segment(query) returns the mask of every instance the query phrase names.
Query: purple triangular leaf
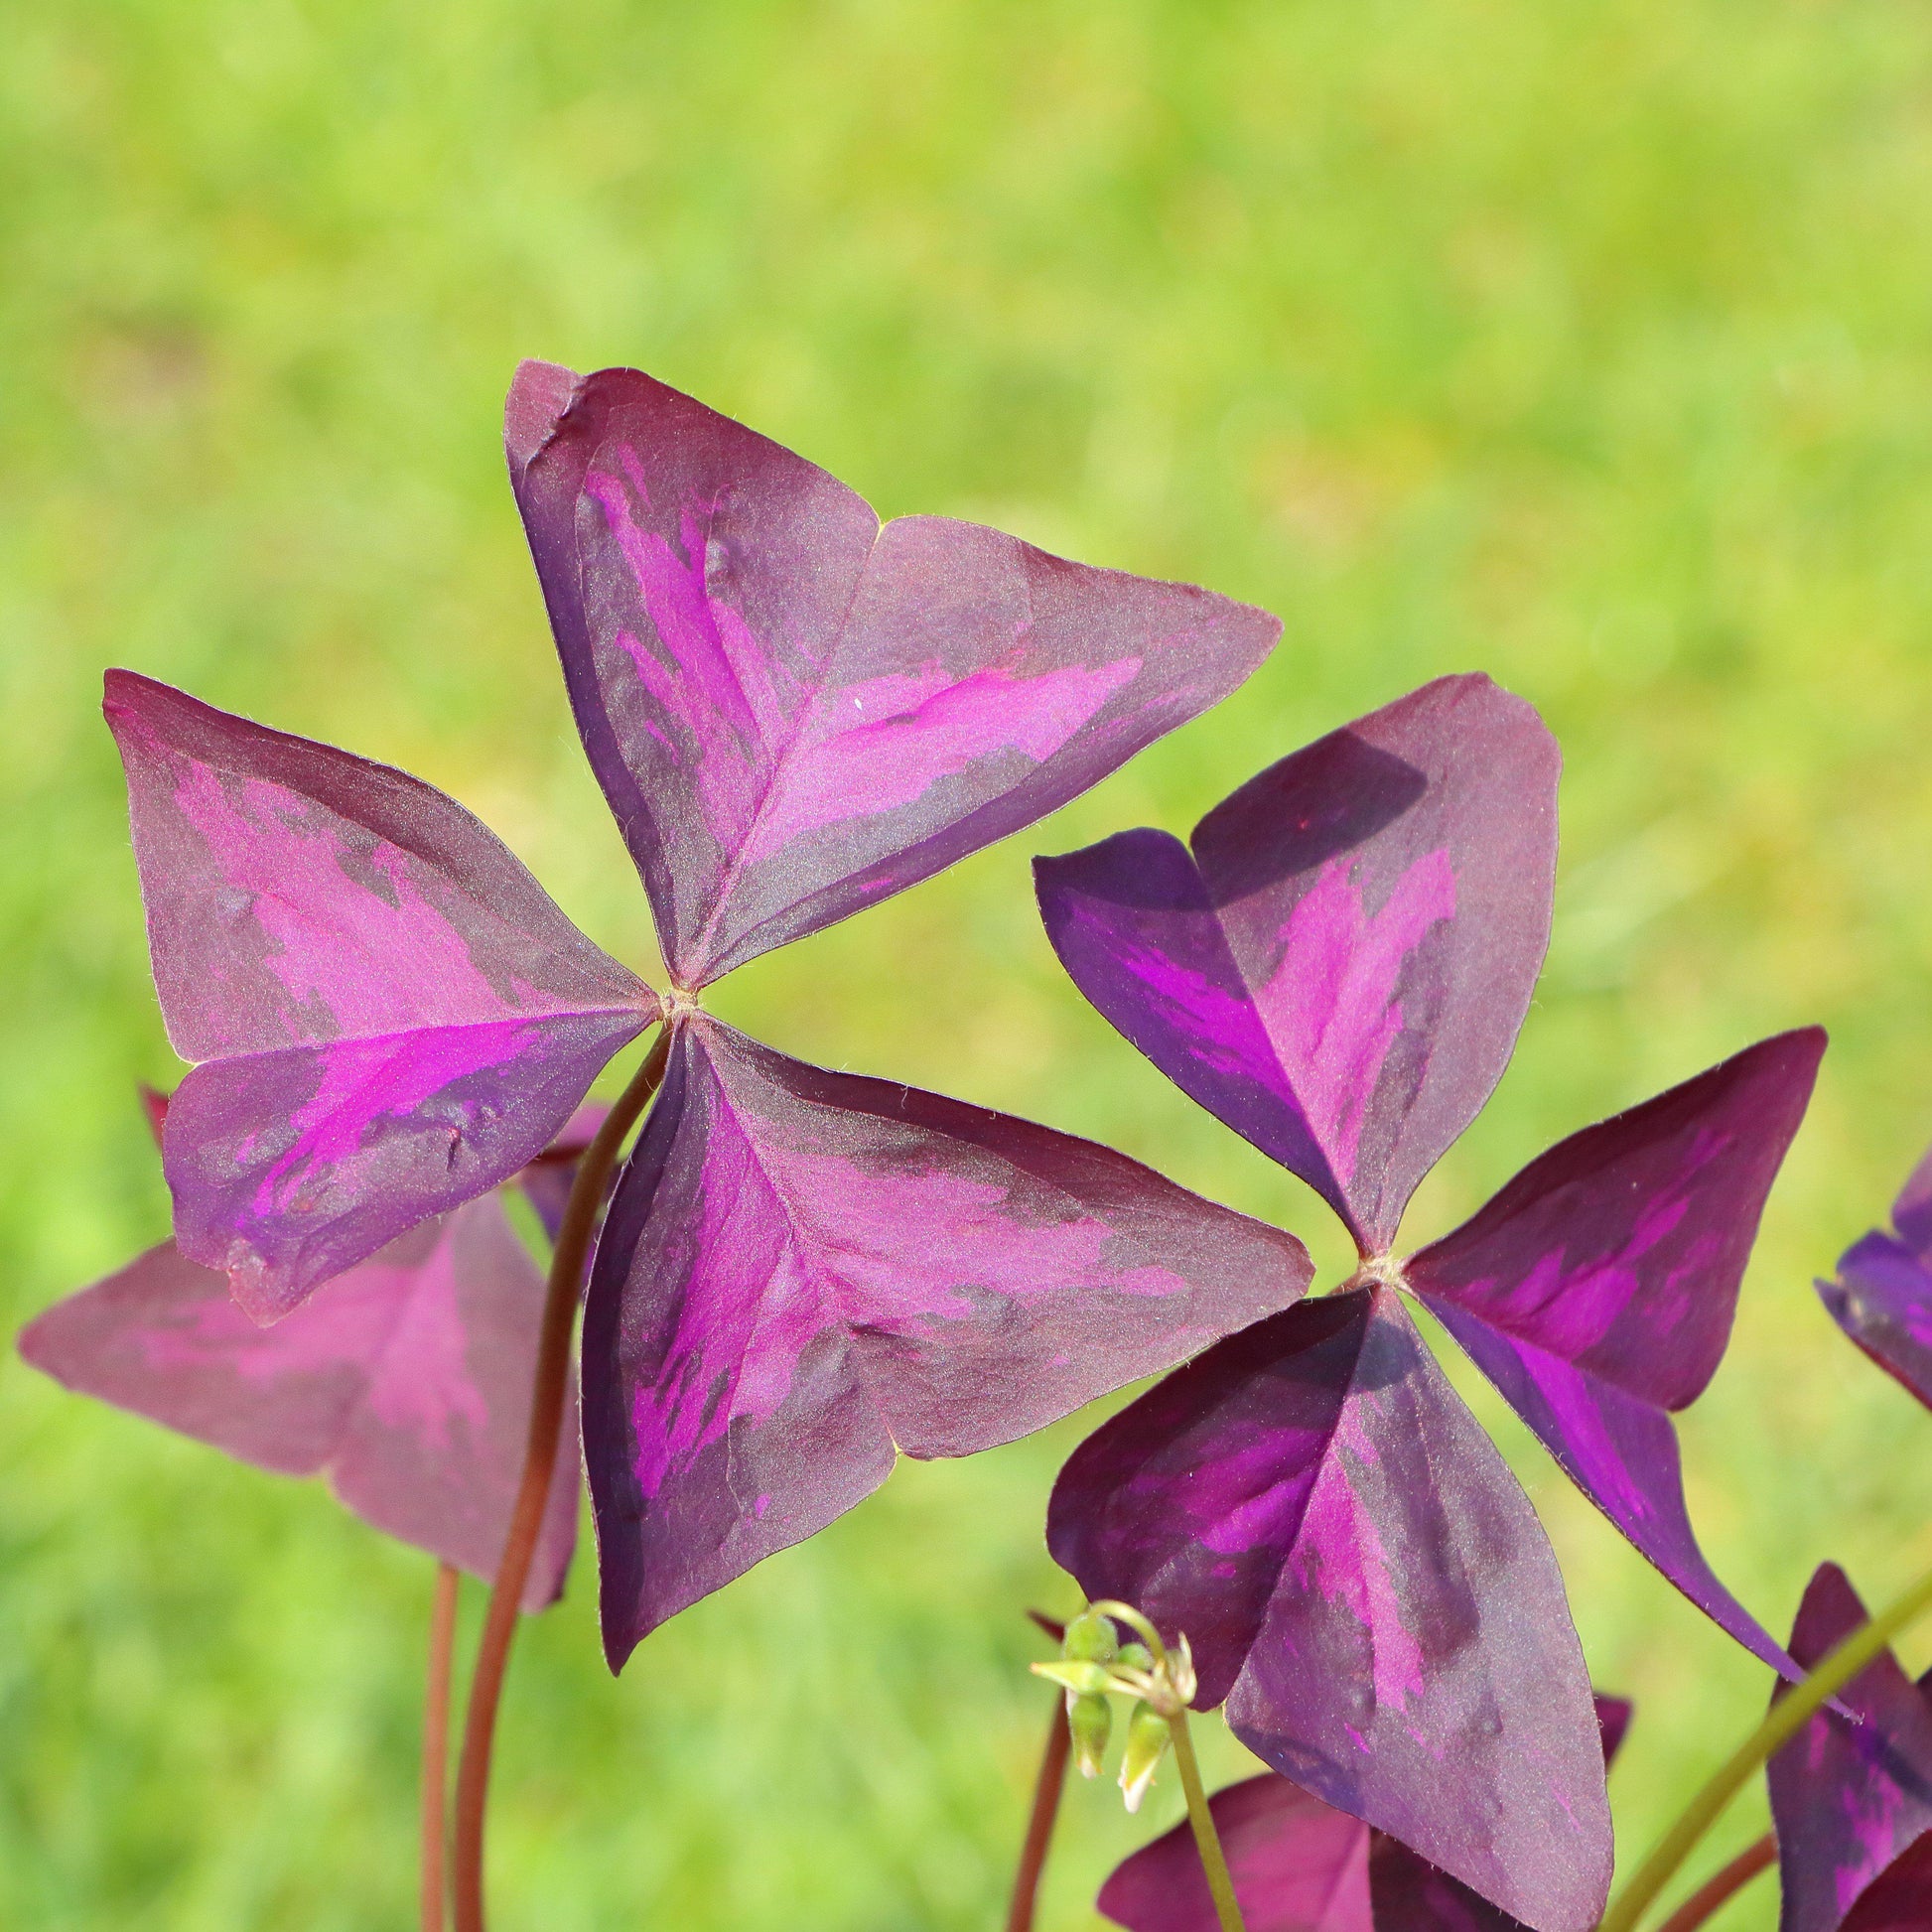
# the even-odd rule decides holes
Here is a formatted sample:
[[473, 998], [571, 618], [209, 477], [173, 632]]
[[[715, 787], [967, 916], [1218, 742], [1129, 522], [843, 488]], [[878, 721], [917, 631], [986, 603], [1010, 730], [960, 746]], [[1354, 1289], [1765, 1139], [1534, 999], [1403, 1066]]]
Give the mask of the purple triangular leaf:
[[1932, 1406], [1932, 1154], [1914, 1172], [1892, 1207], [1895, 1235], [1875, 1230], [1861, 1238], [1839, 1260], [1839, 1280], [1815, 1284], [1828, 1310], [1851, 1339], [1872, 1360], [1928, 1406]]
[[[1856, 1904], [1932, 1827], [1932, 1707], [1887, 1650], [1865, 1667], [1840, 1694], [1840, 1702], [1856, 1720], [1822, 1711], [1770, 1760], [1767, 1773], [1783, 1890], [1780, 1932], [1836, 1932]], [[1866, 1611], [1841, 1570], [1827, 1563], [1816, 1571], [1803, 1598], [1790, 1642], [1791, 1656], [1808, 1669], [1868, 1620]], [[1903, 1879], [1872, 1903], [1871, 1932], [1886, 1924]], [[1932, 1895], [1919, 1894], [1920, 1917], [1896, 1922], [1923, 1926]], [[1780, 1684], [1773, 1702], [1787, 1694]]]
[[1521, 1488], [1442, 1375], [1395, 1297], [1379, 1287], [1308, 1301], [1221, 1343], [1156, 1387], [1084, 1443], [1061, 1471], [1048, 1514], [1048, 1548], [1089, 1594], [1134, 1602], [1169, 1635], [1191, 1638], [1203, 1707], [1226, 1698], [1229, 1725], [1264, 1761], [1332, 1804], [1398, 1837], [1541, 1932], [1579, 1932], [1594, 1923], [1608, 1885], [1610, 1843], [1602, 1758], [1587, 1676], [1552, 1550]]
[[881, 523], [861, 496], [799, 456], [637, 371], [614, 368], [578, 380], [549, 364], [524, 363], [508, 398], [505, 430], [510, 469], [586, 750], [649, 892], [665, 956], [676, 982], [692, 988], [918, 881], [1057, 808], [1160, 736], [1229, 694], [1266, 656], [1281, 628], [1268, 614], [1197, 589], [1072, 564], [988, 528], [925, 515]]
[[[1273, 1772], [1222, 1789], [1209, 1803], [1249, 1932], [1512, 1932], [1518, 1921], [1384, 1833], [1375, 1832]], [[1189, 1825], [1184, 1821], [1117, 1866], [1098, 1896], [1098, 1910], [1134, 1932], [1215, 1932], [1218, 1925]], [[1628, 1701], [1596, 1694], [1594, 1704], [1606, 1766], [1619, 1749], [1632, 1711]]]
[[1323, 1194], [1368, 1254], [1386, 1251], [1414, 1187], [1485, 1102], [1512, 1052], [1548, 939], [1556, 845], [1557, 747], [1531, 707], [1477, 675], [1444, 678], [1285, 759], [1239, 789], [1195, 826], [1191, 852], [1162, 832], [1129, 832], [1076, 854], [1035, 862], [1045, 928], [1069, 973], [1100, 1012], [1191, 1096]]
[[1404, 1264], [1404, 1277], [1580, 1486], [1646, 1558], [1725, 1630], [1773, 1668], [1790, 1675], [1791, 1661], [1709, 1569], [1687, 1519], [1676, 1435], [1667, 1412], [1684, 1408], [1708, 1385], [1728, 1338], [1739, 1286], [1768, 1190], [1804, 1112], [1826, 1040], [1822, 1030], [1808, 1029], [1766, 1039], [1655, 1099], [1570, 1137], [1525, 1169], [1467, 1223]]
[[104, 708], [124, 759], [157, 987], [172, 1043], [197, 1066], [173, 1097], [163, 1149], [180, 1242], [189, 1258], [225, 1270], [241, 1306], [268, 1321], [417, 1222], [486, 1191], [543, 1150], [610, 1057], [657, 1015], [655, 996], [575, 929], [506, 848], [455, 801], [403, 773], [227, 715], [142, 676], [110, 670]]
[[1376, 1932], [1521, 1932], [1522, 1922], [1387, 1834], [1375, 1833], [1370, 1847], [1369, 1877]]
[[1932, 1253], [1932, 1151], [1928, 1151], [1911, 1173], [1893, 1204], [1892, 1219], [1900, 1239], [1920, 1254]]
[[[1222, 1789], [1208, 1802], [1248, 1932], [1377, 1932], [1369, 1898], [1369, 1829], [1279, 1775], [1268, 1773]], [[1127, 1859], [1106, 1880], [1095, 1903], [1101, 1914], [1132, 1932], [1217, 1932], [1219, 1923], [1189, 1825], [1184, 1821]]]
[[659, 1096], [614, 1200], [594, 1267], [584, 1338], [587, 1457], [599, 1528], [606, 1646], [615, 1667], [652, 1627], [774, 1552], [809, 1537], [878, 1486], [900, 1451], [918, 1457], [968, 1454], [1027, 1434], [1119, 1384], [1160, 1369], [1306, 1290], [1311, 1265], [1295, 1239], [1189, 1194], [1110, 1150], [897, 1084], [809, 1068], [705, 1019], [680, 1025]]
[[1876, 1230], [1861, 1238], [1839, 1260], [1839, 1280], [1815, 1284], [1832, 1316], [1863, 1352], [1925, 1404], [1932, 1407], [1932, 1268], [1905, 1243]]
[[1634, 1707], [1627, 1699], [1596, 1693], [1592, 1697], [1606, 1768], [1613, 1764], [1627, 1733]]
[[[292, 1475], [326, 1474], [343, 1503], [375, 1527], [486, 1579], [495, 1571], [520, 1475], [544, 1284], [492, 1194], [415, 1229], [335, 1280], [274, 1327], [260, 1328], [233, 1303], [225, 1276], [187, 1260], [171, 1241], [41, 1314], [19, 1336], [22, 1357], [70, 1388], [133, 1411], [265, 1469]], [[575, 1539], [579, 1464], [573, 1400], [546, 1526], [525, 1593], [525, 1608], [539, 1608], [559, 1594]]]

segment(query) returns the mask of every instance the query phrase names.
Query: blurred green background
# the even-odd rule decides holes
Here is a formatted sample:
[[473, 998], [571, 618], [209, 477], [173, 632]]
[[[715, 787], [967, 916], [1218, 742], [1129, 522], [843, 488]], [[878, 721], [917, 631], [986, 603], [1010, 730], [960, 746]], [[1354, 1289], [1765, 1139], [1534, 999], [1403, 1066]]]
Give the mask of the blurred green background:
[[[1285, 645], [1248, 689], [1041, 828], [731, 980], [715, 1007], [796, 1053], [914, 1080], [1105, 1139], [1342, 1257], [1325, 1210], [1143, 1065], [1060, 977], [1033, 915], [1025, 861], [1140, 821], [1178, 828], [1263, 761], [1436, 674], [1482, 667], [1541, 705], [1568, 753], [1556, 942], [1514, 1069], [1412, 1210], [1410, 1238], [1442, 1230], [1552, 1139], [1786, 1025], [1822, 1019], [1835, 1036], [1816, 1103], [1774, 1196], [1726, 1368], [1684, 1426], [1693, 1512], [1718, 1568], [1776, 1629], [1827, 1553], [1883, 1595], [1932, 1556], [1932, 1422], [1836, 1336], [1808, 1284], [1881, 1209], [1932, 1130], [1932, 20], [1895, 0], [1291, 0], [1270, 4], [531, 5], [519, 0], [15, 0], [0, 62], [0, 1313], [9, 1327], [160, 1235], [167, 1211], [130, 1083], [176, 1077], [151, 999], [117, 764], [96, 711], [99, 670], [116, 662], [423, 773], [493, 823], [602, 944], [652, 966], [645, 908], [575, 747], [499, 459], [499, 399], [518, 356], [640, 364], [807, 452], [881, 505], [985, 518], [1083, 559], [1201, 581], [1282, 614]], [[527, 1630], [511, 1682], [494, 1816], [495, 1916], [502, 1927], [964, 1928], [997, 1924], [1046, 1706], [1022, 1608], [1070, 1602], [1039, 1542], [1046, 1486], [1091, 1416], [968, 1465], [908, 1466], [870, 1504], [667, 1627], [614, 1684], [598, 1661], [588, 1552], [564, 1606]], [[330, 1503], [60, 1391], [0, 1361], [0, 1925], [27, 1928], [402, 1928], [413, 1923], [414, 1732], [430, 1570]], [[1640, 1706], [1613, 1787], [1627, 1862], [1760, 1709], [1765, 1674], [1650, 1576], [1511, 1428], [1499, 1430], [1558, 1540], [1596, 1679]], [[1171, 1775], [1138, 1823], [1105, 1786], [1070, 1794], [1042, 1921], [1081, 1929], [1110, 1861], [1178, 1814]], [[1725, 1924], [1773, 1923], [1766, 1882]], [[1211, 1720], [1211, 1770], [1248, 1761]]]

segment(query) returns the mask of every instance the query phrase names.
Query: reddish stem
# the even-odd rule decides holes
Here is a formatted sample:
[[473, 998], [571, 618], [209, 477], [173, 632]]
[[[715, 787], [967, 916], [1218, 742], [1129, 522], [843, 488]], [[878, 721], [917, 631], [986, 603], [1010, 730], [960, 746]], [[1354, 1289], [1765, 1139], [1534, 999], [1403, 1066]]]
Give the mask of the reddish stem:
[[1016, 1873], [1005, 1932], [1033, 1932], [1037, 1891], [1053, 1832], [1064, 1784], [1070, 1741], [1062, 1693], [1055, 1692], [1028, 1828]]
[[422, 1932], [444, 1932], [445, 1915], [447, 1770], [453, 1644], [460, 1577], [455, 1567], [444, 1561], [438, 1567], [431, 1619], [423, 1725], [420, 1814], [420, 1912]]
[[1777, 1849], [1774, 1835], [1768, 1832], [1711, 1877], [1664, 1921], [1658, 1932], [1692, 1932], [1712, 1916], [1753, 1877], [1776, 1863]]
[[545, 1518], [556, 1459], [582, 1279], [606, 1185], [623, 1140], [662, 1078], [671, 1039], [664, 1030], [585, 1153], [574, 1179], [552, 1257], [538, 1348], [524, 1465], [503, 1552], [492, 1587], [473, 1676], [456, 1794], [453, 1866], [456, 1932], [484, 1932], [483, 1873], [484, 1819], [496, 1713], [525, 1583]]

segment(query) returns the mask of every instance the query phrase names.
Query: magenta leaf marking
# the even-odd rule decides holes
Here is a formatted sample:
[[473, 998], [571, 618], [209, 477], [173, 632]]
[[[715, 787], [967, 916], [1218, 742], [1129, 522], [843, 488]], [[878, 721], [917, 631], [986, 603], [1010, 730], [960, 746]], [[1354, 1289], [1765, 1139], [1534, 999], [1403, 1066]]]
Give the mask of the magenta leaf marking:
[[1185, 1091], [1319, 1191], [1342, 1217], [1365, 1254], [1385, 1252], [1415, 1185], [1482, 1105], [1508, 1061], [1547, 942], [1556, 843], [1557, 748], [1531, 708], [1477, 675], [1443, 679], [1282, 760], [1239, 789], [1195, 826], [1191, 854], [1162, 833], [1134, 832], [1035, 866], [1042, 918], [1066, 969], [1096, 1007]]
[[645, 881], [673, 978], [689, 988], [908, 886], [1058, 807], [1161, 735], [1225, 696], [1261, 662], [1280, 631], [1271, 616], [1199, 590], [1072, 564], [984, 527], [924, 515], [886, 523], [850, 488], [789, 451], [636, 371], [612, 369], [580, 379], [549, 365], [525, 363], [510, 394], [504, 428], [510, 468], [586, 750]]
[[[1767, 1772], [1784, 1894], [1781, 1932], [1833, 1932], [1855, 1921], [1869, 1932], [1890, 1926], [1923, 1926], [1929, 1891], [1907, 1885], [1930, 1869], [1924, 1847], [1932, 1828], [1932, 1706], [1886, 1650], [1840, 1693], [1849, 1717], [1822, 1711], [1771, 1759]], [[1868, 1620], [1866, 1611], [1841, 1571], [1827, 1563], [1815, 1573], [1802, 1601], [1789, 1646], [1792, 1656], [1807, 1669]], [[1894, 1916], [1908, 1901], [1917, 1904], [1917, 1916]]]
[[585, 1319], [586, 1453], [599, 1528], [607, 1652], [616, 1667], [654, 1625], [769, 1555], [806, 1538], [876, 1488], [897, 1455], [964, 1455], [1028, 1434], [1113, 1387], [1162, 1368], [1305, 1291], [1311, 1264], [1294, 1238], [1199, 1199], [1106, 1149], [900, 1085], [809, 1068], [701, 1017], [680, 1024], [659, 1098], [620, 1185], [598, 1252]]
[[1782, 1650], [1717, 1579], [1699, 1550], [1686, 1513], [1676, 1438], [1667, 1413], [1687, 1406], [1707, 1386], [1727, 1341], [1739, 1288], [1766, 1195], [1806, 1107], [1826, 1038], [1812, 1028], [1762, 1041], [1663, 1095], [1571, 1137], [1525, 1169], [1467, 1223], [1405, 1263], [1405, 1281], [1449, 1330], [1584, 1491], [1672, 1583], [1753, 1653], [1782, 1673], [1794, 1669]]
[[[413, 1230], [339, 1278], [271, 1329], [259, 1327], [233, 1303], [224, 1276], [189, 1261], [171, 1241], [44, 1312], [20, 1334], [22, 1357], [69, 1387], [137, 1413], [263, 1468], [289, 1475], [325, 1474], [342, 1502], [371, 1525], [485, 1579], [494, 1575], [520, 1473], [544, 1283], [492, 1194]], [[560, 1594], [576, 1532], [577, 1456], [561, 1456], [542, 1542], [525, 1593], [525, 1608], [538, 1609]], [[576, 1443], [575, 1402], [566, 1417], [566, 1447]]]
[[1266, 1763], [1335, 1806], [1393, 1835], [1540, 1932], [1586, 1932], [1601, 1910], [1610, 1871], [1609, 1824], [1590, 1694], [1553, 1554], [1520, 1487], [1444, 1379], [1394, 1295], [1372, 1288], [1309, 1301], [1222, 1342], [1160, 1384], [1080, 1446], [1061, 1473], [1048, 1514], [1048, 1547], [1090, 1596], [1116, 1596], [1141, 1606], [1172, 1640], [1184, 1632], [1193, 1644], [1203, 1708], [1226, 1698], [1229, 1725]]
[[184, 1253], [229, 1274], [236, 1299], [258, 1319], [271, 1320], [416, 1223], [486, 1191], [539, 1153], [570, 1115], [602, 1064], [657, 1015], [655, 995], [577, 932], [510, 853], [456, 802], [400, 772], [231, 717], [141, 676], [110, 671], [104, 707], [126, 766], [155, 975], [172, 1043], [198, 1065], [180, 1089], [163, 1146]]
[[[1278, 1774], [1268, 1773], [1222, 1789], [1209, 1803], [1249, 1932], [1512, 1932], [1518, 1921], [1392, 1838], [1331, 1807]], [[1101, 1913], [1134, 1932], [1217, 1932], [1218, 1922], [1188, 1824], [1183, 1822], [1122, 1863], [1103, 1887], [1096, 1902]], [[1606, 1766], [1619, 1749], [1632, 1707], [1625, 1701], [1597, 1695], [1594, 1701]]]
[[1859, 1895], [1858, 1901], [1840, 1922], [1841, 1932], [1925, 1932], [1928, 1924], [1928, 1901], [1932, 1899], [1932, 1832], [1919, 1838]]
[[1870, 1358], [1926, 1405], [1932, 1408], [1932, 1155], [1928, 1155], [1914, 1172], [1892, 1207], [1893, 1235], [1876, 1230], [1863, 1236], [1841, 1256], [1838, 1281], [1815, 1284], [1828, 1310], [1852, 1340]]

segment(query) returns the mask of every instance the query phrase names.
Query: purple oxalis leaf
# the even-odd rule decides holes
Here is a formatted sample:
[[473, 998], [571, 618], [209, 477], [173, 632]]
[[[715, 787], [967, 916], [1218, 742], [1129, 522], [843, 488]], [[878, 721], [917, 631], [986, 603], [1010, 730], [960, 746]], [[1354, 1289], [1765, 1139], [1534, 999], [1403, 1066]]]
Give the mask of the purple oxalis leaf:
[[1223, 698], [1256, 668], [1280, 633], [1275, 618], [1200, 590], [1068, 563], [992, 529], [928, 515], [886, 522], [847, 485], [775, 443], [633, 369], [584, 376], [534, 361], [520, 368], [505, 411], [509, 465], [585, 748], [646, 885], [672, 979], [688, 990], [920, 880], [1067, 802], [1158, 737]]
[[1216, 1345], [1114, 1418], [1076, 1450], [1056, 1483], [1048, 1518], [1049, 1549], [1089, 1594], [1133, 1601], [1173, 1639], [1184, 1630], [1193, 1644], [1203, 1708], [1226, 1698], [1230, 1728], [1267, 1763], [1339, 1808], [1387, 1831], [1540, 1932], [1584, 1932], [1600, 1912], [1610, 1876], [1609, 1822], [1588, 1684], [1554, 1557], [1527, 1498], [1430, 1356], [1394, 1294], [1374, 1286], [1304, 1303]]
[[[1514, 1932], [1518, 1921], [1389, 1836], [1376, 1832], [1276, 1773], [1264, 1773], [1216, 1792], [1209, 1804], [1249, 1932]], [[1095, 1901], [1101, 1913], [1134, 1932], [1217, 1932], [1218, 1922], [1189, 1825], [1184, 1821], [1118, 1865]], [[1619, 1747], [1631, 1709], [1625, 1701], [1598, 1696], [1595, 1705], [1606, 1765]]]
[[1762, 1041], [1661, 1096], [1571, 1137], [1525, 1169], [1467, 1223], [1403, 1264], [1404, 1278], [1554, 1454], [1569, 1475], [1659, 1570], [1725, 1629], [1774, 1669], [1791, 1674], [1790, 1659], [1717, 1579], [1697, 1546], [1686, 1512], [1672, 1412], [1688, 1405], [1709, 1384], [1729, 1335], [1739, 1285], [1768, 1189], [1805, 1110], [1825, 1040], [1822, 1030], [1808, 1029]]
[[1293, 756], [1235, 792], [1196, 826], [1190, 851], [1161, 832], [1135, 832], [1036, 867], [1042, 915], [1062, 962], [1099, 1010], [1192, 1096], [1324, 1194], [1351, 1229], [1372, 1276], [1419, 1293], [1582, 1485], [1643, 1552], [1727, 1630], [1782, 1671], [1790, 1662], [1710, 1572], [1688, 1526], [1670, 1411], [1692, 1401], [1716, 1369], [1765, 1193], [1804, 1109], [1824, 1035], [1815, 1030], [1766, 1042], [1669, 1095], [1574, 1138], [1526, 1171], [1471, 1222], [1402, 1269], [1384, 1255], [1413, 1186], [1478, 1109], [1509, 1057], [1547, 937], [1555, 839], [1556, 749], [1532, 709], [1479, 677], [1443, 679]]
[[[414, 1229], [340, 1277], [271, 1328], [259, 1327], [233, 1303], [224, 1275], [190, 1262], [171, 1241], [39, 1315], [19, 1336], [22, 1357], [69, 1387], [133, 1411], [265, 1469], [291, 1475], [325, 1474], [342, 1502], [372, 1525], [484, 1579], [494, 1575], [520, 1474], [544, 1284], [493, 1193]], [[524, 1607], [538, 1609], [559, 1594], [576, 1536], [578, 1473], [573, 1400], [543, 1535], [525, 1591]]]
[[226, 1271], [240, 1306], [266, 1322], [414, 1224], [485, 1191], [543, 1151], [609, 1057], [658, 1016], [656, 996], [574, 928], [510, 852], [455, 801], [403, 773], [226, 715], [143, 676], [110, 671], [104, 707], [126, 766], [155, 975], [172, 1043], [196, 1065], [174, 1098], [163, 1148], [180, 1243], [189, 1258]]
[[1892, 1207], [1893, 1234], [1875, 1230], [1859, 1239], [1839, 1260], [1839, 1280], [1815, 1284], [1829, 1311], [1858, 1347], [1925, 1404], [1932, 1408], [1932, 1154], [1928, 1154], [1911, 1175]]
[[1195, 826], [1190, 850], [1164, 832], [1132, 831], [1075, 854], [1035, 862], [1045, 928], [1070, 975], [1097, 1008], [1186, 1092], [1324, 1195], [1367, 1255], [1386, 1251], [1414, 1187], [1482, 1106], [1511, 1054], [1548, 940], [1556, 846], [1557, 747], [1532, 708], [1479, 675], [1444, 678], [1289, 757], [1236, 791]]
[[[1932, 1830], [1932, 1705], [1886, 1650], [1841, 1692], [1841, 1702], [1858, 1721], [1823, 1711], [1771, 1759], [1767, 1773], [1783, 1890], [1780, 1932], [1831, 1932], [1855, 1924], [1866, 1932], [1925, 1927], [1932, 1902], [1932, 1855], [1925, 1850]], [[1840, 1569], [1827, 1563], [1814, 1574], [1800, 1607], [1790, 1643], [1791, 1655], [1807, 1669], [1867, 1621], [1866, 1611]]]
[[893, 1083], [813, 1069], [701, 1017], [680, 1022], [659, 1097], [614, 1201], [592, 1274], [584, 1345], [587, 1460], [599, 1528], [606, 1647], [615, 1668], [648, 1630], [768, 1555], [805, 1539], [879, 1486], [898, 1454], [962, 1456], [1026, 1435], [1121, 1383], [1169, 1366], [1222, 1332], [1301, 1296], [1311, 1271], [1298, 1241], [1179, 1189], [1118, 1154], [1027, 1123]]

